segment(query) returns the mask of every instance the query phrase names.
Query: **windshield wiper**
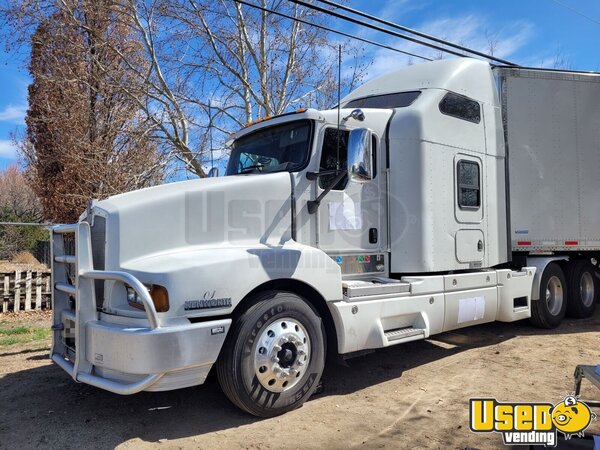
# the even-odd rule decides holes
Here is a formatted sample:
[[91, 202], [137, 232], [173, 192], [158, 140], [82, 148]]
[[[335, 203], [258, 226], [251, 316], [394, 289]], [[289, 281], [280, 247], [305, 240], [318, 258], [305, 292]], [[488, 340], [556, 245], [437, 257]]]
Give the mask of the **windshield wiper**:
[[264, 168], [266, 166], [259, 164], [255, 164], [257, 165], [253, 165], [242, 168], [238, 174], [244, 174], [252, 172], [253, 170], [260, 169]]

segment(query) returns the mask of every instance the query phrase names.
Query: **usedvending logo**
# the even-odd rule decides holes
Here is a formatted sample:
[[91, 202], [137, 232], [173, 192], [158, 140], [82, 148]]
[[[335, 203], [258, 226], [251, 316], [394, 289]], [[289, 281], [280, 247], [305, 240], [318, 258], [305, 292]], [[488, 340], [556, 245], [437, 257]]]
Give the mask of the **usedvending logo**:
[[582, 438], [592, 420], [596, 420], [596, 416], [586, 404], [573, 395], [568, 395], [562, 401], [554, 405], [550, 403], [509, 403], [499, 402], [492, 398], [478, 398], [470, 400], [470, 430], [477, 433], [492, 432], [502, 433], [504, 445], [526, 445], [535, 444], [553, 447], [557, 445], [557, 436], [560, 431], [568, 441], [574, 434]]
[[231, 307], [232, 305], [231, 297], [223, 298], [216, 298], [216, 291], [208, 291], [203, 294], [203, 298], [200, 300], [195, 300], [185, 301], [184, 306], [184, 310], [196, 310], [218, 308]]

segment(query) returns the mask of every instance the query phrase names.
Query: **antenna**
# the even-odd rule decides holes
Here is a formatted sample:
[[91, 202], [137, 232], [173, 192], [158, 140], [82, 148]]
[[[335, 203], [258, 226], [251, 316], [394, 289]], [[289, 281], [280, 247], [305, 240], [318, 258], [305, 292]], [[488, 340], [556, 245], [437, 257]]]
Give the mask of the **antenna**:
[[212, 128], [212, 115], [211, 100], [209, 99], [208, 107], [209, 119], [209, 139], [211, 158], [211, 169], [214, 168], [213, 146]]
[[341, 104], [340, 106], [341, 98], [341, 43], [338, 46], [338, 76], [337, 109], [337, 145], [336, 166], [336, 170], [340, 172], [340, 112]]

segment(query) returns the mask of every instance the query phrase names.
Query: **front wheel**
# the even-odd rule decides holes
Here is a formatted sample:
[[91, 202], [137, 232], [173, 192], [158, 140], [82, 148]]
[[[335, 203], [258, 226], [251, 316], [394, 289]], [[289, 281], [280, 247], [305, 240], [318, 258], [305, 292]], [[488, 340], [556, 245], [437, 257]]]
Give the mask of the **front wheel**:
[[531, 321], [533, 325], [542, 328], [555, 328], [560, 324], [565, 316], [567, 304], [567, 292], [565, 276], [560, 266], [555, 263], [549, 263], [546, 267], [542, 275], [540, 283], [539, 299], [532, 301]]
[[270, 291], [258, 294], [251, 301], [251, 306], [234, 321], [217, 363], [217, 375], [222, 389], [228, 398], [241, 409], [260, 417], [270, 417], [282, 414], [299, 407], [309, 398], [316, 388], [324, 367], [325, 359], [325, 342], [324, 331], [321, 319], [305, 300], [293, 293], [277, 291]]

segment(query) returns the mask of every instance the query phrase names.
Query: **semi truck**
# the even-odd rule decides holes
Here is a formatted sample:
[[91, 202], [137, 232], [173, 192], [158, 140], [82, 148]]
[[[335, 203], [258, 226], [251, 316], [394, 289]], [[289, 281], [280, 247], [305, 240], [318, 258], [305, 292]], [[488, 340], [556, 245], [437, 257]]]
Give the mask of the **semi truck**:
[[328, 354], [348, 358], [372, 350], [423, 339], [439, 333], [493, 321], [510, 322], [528, 319], [537, 327], [556, 328], [567, 314], [582, 318], [591, 316], [599, 299], [600, 213], [600, 80], [599, 74], [491, 65], [476, 59], [458, 58], [410, 66], [369, 81], [346, 96], [331, 110], [306, 109], [260, 120], [237, 132], [229, 143], [230, 155], [225, 176], [166, 184], [90, 202], [77, 223], [52, 228], [53, 324], [52, 360], [78, 381], [123, 395], [201, 385], [213, 369], [225, 394], [236, 405], [254, 416], [275, 416], [299, 407], [316, 391]]

